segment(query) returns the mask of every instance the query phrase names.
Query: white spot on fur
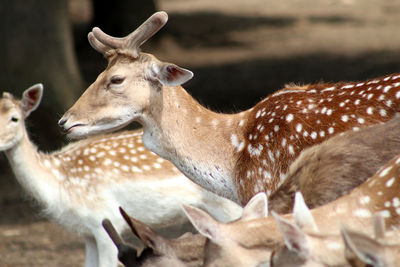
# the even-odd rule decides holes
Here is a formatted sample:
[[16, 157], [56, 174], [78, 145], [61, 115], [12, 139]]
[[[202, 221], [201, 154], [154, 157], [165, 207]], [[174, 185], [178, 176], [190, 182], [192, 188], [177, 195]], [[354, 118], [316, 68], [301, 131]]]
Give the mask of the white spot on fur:
[[393, 177], [386, 182], [386, 187], [391, 187], [393, 184], [395, 180], [395, 178]]
[[293, 119], [293, 114], [289, 113], [291, 114], [289, 114], [286, 116], [286, 120], [287, 122], [291, 122]]
[[296, 126], [296, 130], [297, 132], [301, 132], [302, 128], [302, 124], [298, 123]]
[[388, 173], [392, 168], [392, 166], [389, 166], [387, 167], [380, 172], [379, 177], [383, 177], [387, 175]]
[[357, 209], [353, 211], [353, 214], [358, 217], [365, 218], [370, 218], [371, 216], [371, 212], [367, 209], [363, 209], [359, 208], [361, 209]]
[[348, 85], [342, 86], [341, 89], [349, 89], [354, 87], [354, 85], [350, 84]]
[[390, 212], [387, 210], [382, 210], [384, 211], [380, 211], [380, 213], [382, 216], [382, 217], [386, 218], [390, 218], [391, 216]]
[[396, 207], [400, 206], [400, 201], [398, 197], [394, 197], [392, 201], [393, 205], [393, 207], [398, 208]]
[[360, 198], [360, 204], [363, 204], [364, 205], [369, 203], [370, 201], [370, 197], [368, 196], [363, 196], [361, 197]]
[[284, 147], [285, 147], [287, 143], [287, 142], [286, 138], [283, 138], [281, 143], [283, 148]]
[[292, 155], [294, 155], [295, 154], [294, 149], [292, 145], [289, 145], [288, 148], [289, 153]]

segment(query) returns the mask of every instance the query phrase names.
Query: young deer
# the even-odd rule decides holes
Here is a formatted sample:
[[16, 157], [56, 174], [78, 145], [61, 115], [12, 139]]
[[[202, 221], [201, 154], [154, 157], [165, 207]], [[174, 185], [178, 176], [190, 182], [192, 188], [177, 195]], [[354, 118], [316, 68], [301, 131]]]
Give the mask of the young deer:
[[[310, 229], [338, 236], [339, 232], [339, 222], [357, 229], [362, 229], [367, 234], [372, 234], [373, 214], [379, 212], [384, 218], [386, 224], [389, 228], [399, 226], [400, 222], [400, 156], [397, 156], [388, 163], [378, 172], [363, 184], [356, 188], [349, 194], [318, 208], [311, 210], [311, 215], [307, 213], [307, 209], [303, 208], [301, 195], [297, 194], [296, 202], [293, 216], [289, 214], [281, 217], [289, 221], [295, 221], [300, 225], [306, 226]], [[185, 212], [198, 231], [209, 239], [206, 244], [205, 261], [205, 266], [255, 266], [261, 263], [268, 263], [273, 250], [277, 249], [283, 241], [282, 237], [279, 233], [278, 226], [275, 220], [270, 217], [242, 222], [238, 221], [226, 224], [218, 222], [202, 210], [188, 206], [184, 206]], [[324, 260], [328, 263], [337, 261], [337, 258], [333, 257]], [[333, 249], [338, 247], [333, 243], [329, 246]]]
[[[204, 250], [206, 238], [200, 234], [193, 234], [189, 232], [175, 239], [166, 239], [152, 230], [149, 226], [138, 220], [131, 217], [120, 207], [120, 212], [136, 237], [143, 241], [145, 248], [140, 254], [136, 248], [123, 241], [121, 237], [108, 219], [103, 219], [103, 226], [106, 231], [118, 249], [118, 258], [126, 267], [135, 266], [203, 266], [204, 254]], [[253, 197], [243, 209], [242, 215], [240, 219], [242, 221], [265, 217], [267, 214], [266, 193], [259, 193]]]
[[400, 75], [393, 75], [361, 82], [307, 85], [299, 87], [287, 87], [269, 96], [248, 110], [235, 114], [219, 114], [206, 109], [193, 99], [180, 85], [192, 78], [193, 73], [174, 64], [162, 62], [152, 55], [139, 52], [139, 46], [159, 30], [167, 21], [167, 13], [158, 11], [136, 30], [124, 38], [117, 38], [107, 35], [98, 28], [94, 28], [88, 35], [89, 41], [93, 48], [104, 55], [108, 61], [107, 68], [59, 121], [60, 127], [71, 137], [81, 137], [119, 129], [133, 121], [139, 122], [143, 127], [143, 142], [147, 148], [170, 161], [180, 170], [196, 183], [214, 192], [242, 204], [246, 203], [255, 193], [263, 191], [269, 194], [275, 191], [283, 180], [289, 166], [305, 148], [321, 142], [339, 133], [390, 120], [400, 109]]
[[380, 223], [376, 226], [374, 239], [360, 232], [347, 229], [343, 227], [341, 229], [341, 233], [345, 247], [345, 256], [347, 260], [352, 267], [365, 267], [369, 266], [378, 267], [393, 267], [398, 266], [400, 259], [400, 234], [397, 229], [389, 232], [391, 236], [385, 231], [385, 227], [383, 220], [382, 216], [379, 216], [378, 220]]
[[191, 182], [170, 163], [145, 149], [141, 142], [141, 131], [134, 131], [96, 137], [70, 144], [59, 151], [48, 153], [39, 152], [28, 136], [24, 121], [39, 104], [42, 96], [42, 84], [37, 84], [26, 90], [20, 101], [5, 92], [0, 100], [0, 150], [4, 151], [19, 182], [45, 209], [48, 216], [70, 230], [81, 234], [85, 237], [86, 259], [85, 266], [105, 266], [109, 267], [117, 265], [117, 250], [102, 228], [101, 221], [106, 217], [112, 221], [119, 232], [129, 229], [118, 212], [119, 205], [125, 207], [129, 213], [157, 229], [163, 227], [181, 224], [187, 220], [181, 209], [181, 203], [192, 204], [206, 209], [226, 222], [238, 218], [241, 213], [241, 208], [233, 202], [214, 195]]
[[346, 194], [375, 174], [379, 169], [383, 165], [396, 156], [400, 154], [400, 116], [396, 117], [385, 123], [368, 126], [363, 128], [356, 132], [350, 131], [335, 136], [319, 144], [303, 150], [290, 167], [285, 180], [282, 184], [268, 199], [269, 210], [273, 210], [278, 213], [289, 213], [292, 209], [295, 192], [300, 191], [303, 195], [306, 203], [309, 208], [314, 208], [320, 206], [336, 199], [341, 196]]
[[[398, 231], [385, 232], [383, 216], [379, 213], [374, 215], [374, 239], [367, 235], [358, 231], [349, 230], [340, 225], [340, 235], [336, 234], [310, 233], [305, 230], [275, 214], [274, 215], [285, 243], [271, 255], [270, 266], [275, 266], [296, 267], [300, 266], [304, 267], [331, 266], [342, 266], [367, 267], [367, 263], [373, 266], [398, 266], [392, 263], [398, 263], [400, 259], [398, 242], [400, 241], [400, 236]], [[382, 243], [385, 234], [388, 238], [390, 233], [390, 244], [386, 244]]]

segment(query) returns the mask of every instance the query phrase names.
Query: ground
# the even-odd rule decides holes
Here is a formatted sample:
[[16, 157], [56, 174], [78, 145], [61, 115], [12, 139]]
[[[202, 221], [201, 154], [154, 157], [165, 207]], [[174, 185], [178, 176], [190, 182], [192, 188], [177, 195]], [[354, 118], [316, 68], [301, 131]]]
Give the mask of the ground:
[[[162, 60], [169, 61], [194, 71], [196, 77], [184, 87], [202, 103], [216, 110], [225, 111], [241, 110], [249, 107], [271, 92], [282, 87], [287, 83], [301, 84], [322, 81], [331, 82], [343, 80], [361, 80], [400, 71], [400, 36], [398, 31], [400, 24], [400, 2], [395, 0], [378, 1], [372, 0], [288, 0], [284, 1], [262, 0], [161, 0], [157, 2], [160, 10], [166, 10], [169, 15], [169, 22], [156, 41], [145, 46], [144, 51], [153, 53]], [[15, 180], [6, 161], [5, 156], [0, 155], [0, 166], [0, 266], [83, 266], [84, 249], [82, 240], [40, 216], [39, 209], [24, 193]], [[90, 83], [102, 69], [105, 62], [100, 55], [90, 50], [86, 43], [86, 33], [76, 37], [80, 67], [86, 80]], [[79, 17], [80, 9], [72, 9], [73, 20]]]

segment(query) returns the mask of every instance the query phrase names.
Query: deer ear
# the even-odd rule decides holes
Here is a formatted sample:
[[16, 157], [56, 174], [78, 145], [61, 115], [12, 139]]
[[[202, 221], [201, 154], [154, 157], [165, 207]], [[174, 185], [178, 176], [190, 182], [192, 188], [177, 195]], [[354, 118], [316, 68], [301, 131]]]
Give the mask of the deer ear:
[[381, 245], [376, 241], [366, 235], [355, 232], [348, 230], [347, 231], [342, 225], [340, 230], [345, 246], [345, 252], [346, 258], [350, 258], [355, 256], [362, 261], [373, 266], [385, 266], [385, 261], [384, 254], [382, 251]]
[[293, 212], [293, 216], [297, 225], [302, 229], [310, 229], [318, 232], [318, 228], [316, 223], [309, 209], [306, 204], [302, 195], [301, 192], [296, 192], [295, 197]]
[[130, 216], [120, 207], [120, 211], [125, 220], [128, 224], [135, 235], [148, 247], [152, 249], [156, 253], [163, 255], [168, 253], [168, 241], [158, 234], [153, 231], [149, 226], [142, 222]]
[[43, 85], [39, 83], [32, 86], [24, 91], [22, 96], [21, 103], [21, 108], [23, 112], [25, 118], [29, 116], [31, 112], [35, 110], [39, 105], [42, 97], [43, 91]]
[[305, 258], [310, 254], [310, 250], [306, 235], [302, 231], [300, 228], [279, 216], [275, 211], [270, 212], [277, 222], [280, 231], [283, 237], [285, 245], [288, 249], [297, 253], [301, 256]]
[[148, 73], [150, 79], [159, 81], [162, 84], [166, 86], [176, 86], [181, 85], [189, 80], [193, 77], [193, 72], [183, 68], [171, 63], [163, 63], [160, 65], [152, 64]]
[[117, 248], [118, 250], [118, 259], [126, 266], [137, 266], [138, 264], [136, 260], [137, 252], [137, 250], [129, 244], [125, 243], [114, 227], [112, 223], [107, 219], [102, 220], [102, 225], [105, 230]]
[[198, 232], [202, 235], [206, 237], [215, 242], [217, 239], [219, 224], [219, 223], [208, 214], [202, 210], [198, 208], [188, 205], [182, 204], [184, 212]]
[[263, 218], [268, 216], [268, 203], [266, 194], [264, 192], [260, 192], [253, 196], [246, 205], [243, 209], [241, 220], [245, 221], [254, 219]]

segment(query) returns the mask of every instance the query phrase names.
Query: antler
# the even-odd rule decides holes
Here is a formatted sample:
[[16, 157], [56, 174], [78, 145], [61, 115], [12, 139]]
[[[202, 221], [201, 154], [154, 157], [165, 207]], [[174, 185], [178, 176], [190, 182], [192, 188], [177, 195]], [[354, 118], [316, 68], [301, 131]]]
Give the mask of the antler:
[[132, 56], [136, 58], [139, 53], [138, 48], [151, 37], [167, 23], [168, 17], [167, 13], [163, 11], [155, 13], [134, 31], [125, 37], [121, 38], [113, 37], [105, 33], [97, 27], [94, 27], [92, 31], [88, 34], [88, 38], [89, 42], [93, 48], [104, 55], [110, 50], [115, 49], [125, 49], [132, 53]]

